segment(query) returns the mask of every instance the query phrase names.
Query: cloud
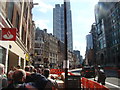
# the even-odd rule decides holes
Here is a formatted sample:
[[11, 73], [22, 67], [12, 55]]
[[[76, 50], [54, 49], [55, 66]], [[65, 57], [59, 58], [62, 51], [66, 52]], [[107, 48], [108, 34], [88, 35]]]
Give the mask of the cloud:
[[36, 27], [39, 27], [41, 29], [48, 29], [48, 24], [51, 22], [48, 20], [37, 20], [35, 21]]
[[34, 3], [38, 3], [40, 4], [36, 6], [40, 12], [45, 13], [49, 12], [48, 11], [53, 9], [53, 6], [48, 3], [46, 2], [48, 1], [42, 0], [34, 0]]
[[41, 29], [47, 29], [47, 33], [52, 33], [53, 32], [53, 28], [52, 28], [48, 25], [50, 24], [50, 20], [46, 20], [38, 19], [40, 20], [35, 20], [35, 24], [37, 28], [38, 27]]

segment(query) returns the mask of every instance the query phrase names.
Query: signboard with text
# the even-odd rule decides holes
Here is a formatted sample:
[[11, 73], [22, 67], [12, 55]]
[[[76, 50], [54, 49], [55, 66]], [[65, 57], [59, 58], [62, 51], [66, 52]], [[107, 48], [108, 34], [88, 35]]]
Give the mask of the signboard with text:
[[17, 29], [15, 28], [2, 28], [2, 40], [5, 41], [16, 41], [16, 35]]

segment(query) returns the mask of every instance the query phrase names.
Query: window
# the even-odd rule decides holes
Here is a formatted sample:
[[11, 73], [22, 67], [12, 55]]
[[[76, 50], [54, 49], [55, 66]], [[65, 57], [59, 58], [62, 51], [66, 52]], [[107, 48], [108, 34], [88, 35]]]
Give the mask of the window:
[[40, 48], [40, 47], [39, 43], [35, 43], [35, 48]]
[[114, 24], [113, 29], [113, 30], [117, 28], [116, 27]]
[[8, 2], [8, 6], [7, 11], [8, 18], [12, 23], [14, 9], [14, 2]]
[[22, 2], [20, 2], [20, 6], [22, 7]]
[[100, 49], [103, 49], [103, 42], [102, 38], [99, 42], [99, 45]]
[[17, 11], [16, 18], [16, 26], [18, 30], [19, 28], [19, 15]]
[[114, 13], [110, 16], [114, 17], [116, 15]]
[[22, 35], [21, 36], [23, 41], [24, 37], [24, 27], [22, 25]]
[[16, 18], [16, 27], [18, 30], [17, 34], [18, 32], [19, 34], [19, 15], [17, 11]]
[[28, 8], [27, 6], [25, 13], [26, 11], [25, 16], [26, 21], [27, 20]]
[[26, 14], [26, 2], [24, 2], [24, 18]]
[[34, 52], [38, 54], [38, 50], [34, 50], [36, 51]]
[[30, 26], [31, 28], [30, 24], [31, 26], [30, 21], [29, 19], [28, 30], [30, 34], [30, 28], [31, 30]]
[[27, 40], [27, 45], [28, 51], [30, 48], [30, 43], [28, 38]]
[[115, 20], [113, 18], [112, 22], [115, 23]]
[[24, 41], [23, 39], [24, 43], [25, 45], [26, 43], [26, 31], [22, 32], [24, 33], [23, 36]]

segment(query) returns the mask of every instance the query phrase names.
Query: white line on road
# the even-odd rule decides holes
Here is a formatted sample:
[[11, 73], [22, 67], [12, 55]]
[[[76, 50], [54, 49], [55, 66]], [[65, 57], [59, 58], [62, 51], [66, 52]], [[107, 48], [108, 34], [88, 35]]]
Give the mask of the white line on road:
[[112, 84], [108, 82], [104, 82], [107, 84], [120, 89], [120, 87], [116, 85]]

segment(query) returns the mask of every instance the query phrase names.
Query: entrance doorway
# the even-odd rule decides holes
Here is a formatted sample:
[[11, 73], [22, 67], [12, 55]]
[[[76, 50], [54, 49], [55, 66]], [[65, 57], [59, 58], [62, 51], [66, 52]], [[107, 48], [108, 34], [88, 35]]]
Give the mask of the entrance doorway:
[[8, 72], [12, 66], [15, 66], [15, 68], [18, 64], [19, 56], [14, 53], [10, 51], [9, 50], [8, 61]]

